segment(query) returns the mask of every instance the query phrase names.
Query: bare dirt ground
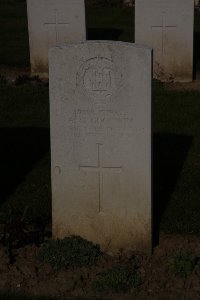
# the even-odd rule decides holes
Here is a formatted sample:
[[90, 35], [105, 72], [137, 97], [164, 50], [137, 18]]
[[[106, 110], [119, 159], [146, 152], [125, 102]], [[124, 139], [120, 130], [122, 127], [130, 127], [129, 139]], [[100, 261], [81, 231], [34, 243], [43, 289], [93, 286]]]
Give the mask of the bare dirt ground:
[[[174, 274], [169, 267], [168, 262], [168, 256], [178, 250], [187, 251], [193, 253], [200, 258], [200, 238], [197, 236], [185, 236], [161, 234], [158, 246], [154, 248], [153, 253], [151, 257], [139, 253], [135, 253], [129, 258], [121, 256], [114, 258], [104, 254], [100, 255], [95, 265], [90, 267], [74, 268], [70, 267], [56, 272], [48, 263], [42, 263], [37, 258], [37, 254], [40, 246], [30, 244], [20, 248], [12, 249], [12, 255], [8, 248], [2, 245], [0, 247], [0, 291], [6, 291], [34, 295], [45, 295], [57, 297], [71, 297], [80, 296], [88, 298], [99, 297], [102, 299], [123, 299], [127, 300], [132, 299], [168, 299], [200, 299], [200, 260], [198, 259], [194, 269], [190, 275], [185, 278]], [[92, 282], [98, 277], [100, 273], [116, 265], [129, 266], [137, 269], [141, 275], [142, 282], [137, 288], [133, 288], [129, 291], [125, 293], [113, 293], [109, 292], [103, 293], [96, 293], [92, 287]], [[166, 298], [171, 296], [173, 298]]]

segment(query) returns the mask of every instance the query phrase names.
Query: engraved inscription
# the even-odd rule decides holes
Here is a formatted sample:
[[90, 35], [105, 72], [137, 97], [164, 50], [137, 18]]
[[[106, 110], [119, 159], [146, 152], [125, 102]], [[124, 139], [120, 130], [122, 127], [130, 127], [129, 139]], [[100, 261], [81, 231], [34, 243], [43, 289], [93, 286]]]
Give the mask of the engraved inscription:
[[111, 91], [112, 87], [112, 81], [113, 77], [112, 70], [107, 68], [102, 68], [98, 69], [89, 69], [85, 72], [83, 80], [84, 80], [84, 87], [89, 90], [93, 92], [100, 93], [108, 92]]
[[151, 26], [152, 31], [153, 30], [157, 30], [161, 31], [161, 53], [164, 54], [166, 53], [166, 48], [165, 50], [166, 43], [166, 39], [167, 31], [168, 29], [172, 29], [177, 28], [177, 25], [168, 25], [166, 21], [166, 12], [162, 12], [162, 21], [161, 25], [155, 25]]
[[111, 99], [116, 89], [118, 83], [122, 77], [119, 73], [114, 66], [113, 62], [109, 59], [104, 57], [93, 57], [93, 58], [86, 60], [81, 66], [76, 76], [77, 87], [81, 89], [82, 92], [85, 92], [89, 99], [98, 104], [104, 104], [108, 103]]
[[101, 135], [108, 136], [126, 136], [130, 133], [132, 136], [133, 128], [134, 120], [135, 120], [133, 115], [129, 115], [127, 112], [112, 110], [101, 109], [97, 111], [93, 109], [74, 109], [72, 115], [69, 117], [68, 122], [70, 130], [73, 135], [78, 137], [82, 134], [85, 134], [89, 136]]
[[54, 21], [50, 22], [48, 22], [44, 23], [45, 28], [52, 30], [52, 28], [54, 29], [56, 40], [56, 45], [59, 41], [59, 28], [64, 26], [64, 27], [69, 25], [70, 24], [66, 22], [62, 22], [58, 20], [58, 12], [56, 8], [54, 11]]
[[98, 207], [99, 213], [102, 212], [103, 191], [103, 175], [106, 170], [114, 170], [119, 172], [120, 171], [121, 173], [122, 167], [123, 166], [104, 166], [103, 161], [103, 145], [99, 143], [97, 143], [98, 149], [98, 162], [96, 166], [84, 166], [79, 165], [79, 169], [88, 172], [94, 172], [98, 173]]

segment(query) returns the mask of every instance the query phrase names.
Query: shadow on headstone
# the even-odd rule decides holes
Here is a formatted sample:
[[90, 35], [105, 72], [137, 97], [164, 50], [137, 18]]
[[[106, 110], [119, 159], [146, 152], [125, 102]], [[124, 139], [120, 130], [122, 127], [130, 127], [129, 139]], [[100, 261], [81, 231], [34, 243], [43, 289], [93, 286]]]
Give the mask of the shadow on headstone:
[[42, 128], [28, 127], [24, 127], [20, 128], [0, 128], [0, 138], [1, 142], [0, 153], [0, 164], [1, 168], [0, 177], [1, 186], [0, 193], [0, 205], [2, 205], [9, 195], [13, 193], [16, 187], [22, 182], [33, 167], [35, 163], [43, 157], [45, 153], [49, 151], [50, 147], [50, 136], [49, 129]]
[[155, 134], [153, 137], [153, 242], [154, 246], [158, 243], [159, 227], [162, 216], [166, 208], [172, 194], [174, 190], [186, 158], [193, 139], [191, 136], [179, 135], [167, 133], [161, 134]]
[[193, 63], [193, 78], [195, 81], [197, 72], [200, 72], [200, 70], [197, 70], [197, 65], [199, 65], [200, 67], [200, 32], [194, 32], [194, 46]]
[[119, 36], [122, 34], [123, 30], [111, 28], [88, 28], [87, 33], [87, 39], [90, 40], [118, 40]]

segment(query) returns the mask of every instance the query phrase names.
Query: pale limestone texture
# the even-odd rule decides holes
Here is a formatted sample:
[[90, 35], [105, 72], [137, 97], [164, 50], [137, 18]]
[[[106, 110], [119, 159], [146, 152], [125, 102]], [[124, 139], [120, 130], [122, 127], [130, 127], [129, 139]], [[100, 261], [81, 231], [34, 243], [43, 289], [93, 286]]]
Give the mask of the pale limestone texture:
[[182, 82], [187, 81], [192, 81], [193, 69], [193, 34], [194, 12], [194, 0], [136, 0], [135, 7], [135, 42], [152, 47], [154, 51], [154, 77], [163, 81], [178, 81]]
[[122, 42], [91, 41], [83, 43], [60, 46], [50, 49], [49, 61], [50, 65], [50, 114], [51, 136], [51, 165], [52, 187], [53, 217], [53, 237], [60, 238], [72, 234], [79, 235], [101, 245], [102, 249], [110, 253], [115, 253], [121, 249], [126, 252], [133, 250], [151, 251], [151, 108], [152, 52], [150, 48]]
[[28, 19], [29, 37], [31, 68], [32, 74], [37, 74], [41, 76], [48, 76], [48, 49], [62, 43], [85, 41], [86, 40], [85, 9], [84, 0], [27, 0], [27, 9]]

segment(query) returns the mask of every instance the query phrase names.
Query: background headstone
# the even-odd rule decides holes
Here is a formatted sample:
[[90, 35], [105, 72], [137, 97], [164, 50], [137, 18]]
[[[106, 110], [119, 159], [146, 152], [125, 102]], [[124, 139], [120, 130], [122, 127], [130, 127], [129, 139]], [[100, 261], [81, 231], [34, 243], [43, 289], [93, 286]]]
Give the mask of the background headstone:
[[48, 75], [48, 49], [61, 43], [76, 42], [83, 41], [86, 39], [85, 12], [84, 0], [27, 0], [28, 25], [29, 29], [30, 56], [32, 73], [42, 75]]
[[194, 0], [136, 0], [135, 7], [135, 42], [152, 47], [154, 51], [153, 58], [154, 56], [154, 77], [163, 81], [192, 81], [193, 69], [193, 35], [194, 13]]
[[105, 251], [115, 252], [121, 249], [127, 251], [136, 249], [151, 252], [151, 81], [152, 71], [151, 67], [152, 53], [150, 48], [127, 43], [94, 41], [77, 44], [65, 45], [51, 49], [49, 58], [50, 68], [50, 103], [51, 149], [53, 219], [53, 237], [60, 238], [72, 234], [79, 235], [100, 245]]

